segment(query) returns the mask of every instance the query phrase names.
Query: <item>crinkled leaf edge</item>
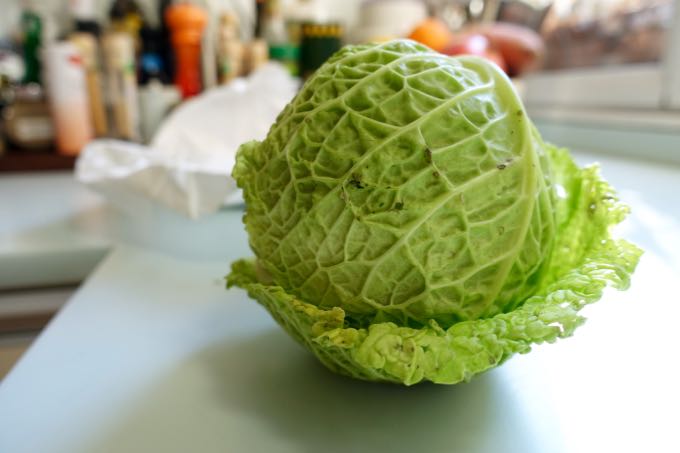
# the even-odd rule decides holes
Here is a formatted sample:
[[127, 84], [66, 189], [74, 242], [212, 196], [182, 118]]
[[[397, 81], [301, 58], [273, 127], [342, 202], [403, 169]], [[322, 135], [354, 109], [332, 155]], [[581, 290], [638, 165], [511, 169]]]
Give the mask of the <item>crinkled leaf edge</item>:
[[[259, 280], [255, 260], [240, 260], [232, 264], [232, 272], [227, 278], [228, 287], [238, 286], [247, 290], [248, 294], [262, 304], [285, 330], [314, 353], [325, 366], [336, 372], [364, 380], [394, 382], [409, 385], [424, 381], [446, 384], [455, 384], [498, 365], [516, 353], [528, 353], [534, 345], [570, 336], [585, 319], [578, 313], [581, 308], [600, 299], [606, 285], [622, 290], [627, 288], [642, 251], [634, 245], [622, 239], [614, 240], [609, 237], [610, 226], [620, 222], [629, 209], [617, 200], [611, 186], [601, 178], [597, 167], [577, 168], [566, 150], [548, 148], [556, 172], [555, 179], [570, 191], [565, 200], [556, 249], [552, 260], [555, 275], [539, 291], [514, 310], [488, 318], [459, 322], [445, 329], [433, 321], [427, 326], [417, 329], [400, 326], [390, 322], [378, 323], [360, 329], [347, 327], [344, 311], [339, 308], [323, 309], [299, 299], [282, 288]], [[589, 239], [577, 251], [574, 234]]]

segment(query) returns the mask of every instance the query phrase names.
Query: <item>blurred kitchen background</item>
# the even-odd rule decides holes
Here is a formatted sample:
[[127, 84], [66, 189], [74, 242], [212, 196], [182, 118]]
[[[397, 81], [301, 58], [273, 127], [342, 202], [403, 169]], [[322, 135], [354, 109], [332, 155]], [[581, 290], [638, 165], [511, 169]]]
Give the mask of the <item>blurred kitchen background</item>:
[[[0, 22], [0, 378], [111, 246], [111, 235], [99, 234], [112, 226], [109, 217], [81, 212], [99, 209], [101, 197], [81, 187], [86, 183], [116, 205], [134, 206], [128, 213], [142, 219], [160, 205], [182, 217], [208, 219], [230, 195], [238, 204], [238, 196], [226, 183], [237, 142], [261, 137], [276, 114], [308, 76], [344, 44], [411, 38], [447, 55], [476, 54], [497, 63], [512, 79], [544, 137], [561, 145], [669, 163], [680, 163], [680, 7], [673, 0], [430, 0], [206, 0], [202, 1], [130, 0], [2, 0]], [[143, 197], [156, 204], [138, 204]]]
[[512, 76], [536, 120], [555, 134], [551, 120], [567, 121], [589, 125], [599, 121], [628, 128], [676, 126], [675, 117], [663, 114], [680, 106], [680, 33], [673, 0], [602, 0], [469, 0], [382, 0], [334, 2], [330, 0], [222, 0], [183, 2], [164, 0], [4, 0], [0, 22], [0, 171], [72, 167], [76, 156], [91, 139], [109, 137], [148, 144], [167, 114], [184, 100], [253, 73], [269, 61], [280, 63], [294, 77], [305, 78], [344, 44], [410, 37], [446, 54], [473, 53], [490, 59]]

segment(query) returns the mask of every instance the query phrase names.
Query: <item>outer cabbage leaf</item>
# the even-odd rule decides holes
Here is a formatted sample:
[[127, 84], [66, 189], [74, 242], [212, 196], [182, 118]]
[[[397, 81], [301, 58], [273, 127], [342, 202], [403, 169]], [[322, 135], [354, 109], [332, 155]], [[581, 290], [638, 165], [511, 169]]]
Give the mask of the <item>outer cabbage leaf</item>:
[[531, 295], [544, 278], [555, 232], [549, 171], [542, 144], [508, 78], [494, 65], [475, 57], [449, 58], [410, 41], [395, 41], [379, 45], [348, 46], [320, 68], [279, 116], [263, 143], [251, 142], [240, 148], [233, 174], [244, 193], [247, 209], [244, 221], [261, 272], [293, 296], [324, 309], [342, 307], [347, 321], [360, 328], [383, 320], [410, 327], [426, 326], [433, 319], [446, 328], [460, 321], [488, 317], [510, 310]]
[[265, 307], [284, 329], [313, 352], [323, 364], [333, 371], [364, 380], [395, 382], [410, 385], [423, 381], [451, 384], [469, 380], [472, 376], [498, 365], [515, 353], [527, 353], [533, 345], [569, 336], [584, 320], [578, 313], [584, 305], [597, 301], [608, 284], [618, 289], [626, 289], [642, 250], [625, 241], [610, 239], [609, 228], [626, 217], [627, 208], [618, 202], [612, 189], [599, 175], [597, 167], [577, 168], [567, 151], [547, 146], [547, 154], [553, 168], [553, 181], [560, 187], [555, 206], [557, 225], [556, 247], [540, 289], [520, 305], [513, 310], [490, 317], [459, 322], [444, 330], [435, 320], [420, 328], [410, 328], [390, 322], [375, 323], [365, 328], [349, 328], [344, 310], [338, 307], [324, 309], [306, 302], [267, 280], [267, 276], [252, 261], [242, 260], [233, 264], [228, 284], [242, 287]]

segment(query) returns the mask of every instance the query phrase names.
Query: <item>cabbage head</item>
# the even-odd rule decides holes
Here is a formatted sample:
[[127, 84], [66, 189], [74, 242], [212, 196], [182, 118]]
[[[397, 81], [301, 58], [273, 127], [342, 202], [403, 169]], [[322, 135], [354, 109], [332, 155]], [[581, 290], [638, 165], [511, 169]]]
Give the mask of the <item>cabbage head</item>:
[[360, 379], [413, 384], [424, 380], [454, 384], [497, 365], [515, 353], [529, 352], [531, 345], [570, 335], [583, 319], [577, 312], [586, 304], [597, 301], [607, 283], [624, 290], [641, 252], [634, 245], [609, 237], [609, 227], [621, 221], [627, 212], [595, 168], [578, 169], [568, 152], [544, 143], [529, 118], [509, 79], [494, 65], [476, 57], [446, 57], [411, 41], [394, 41], [382, 44], [345, 47], [322, 66], [281, 113], [264, 141], [245, 143], [239, 150], [233, 175], [244, 194], [246, 209], [244, 220], [255, 259], [234, 262], [227, 284], [240, 286], [265, 307], [285, 330], [307, 347], [331, 370]]

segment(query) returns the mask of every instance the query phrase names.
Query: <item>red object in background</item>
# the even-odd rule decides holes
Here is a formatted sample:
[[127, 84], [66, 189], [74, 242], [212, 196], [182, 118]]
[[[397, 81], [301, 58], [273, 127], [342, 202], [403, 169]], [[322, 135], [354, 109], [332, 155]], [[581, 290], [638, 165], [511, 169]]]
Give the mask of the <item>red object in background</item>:
[[514, 24], [496, 22], [494, 23], [477, 25], [468, 29], [468, 33], [472, 33], [482, 35], [487, 38], [490, 44], [490, 48], [500, 54], [507, 65], [507, 73], [512, 76], [518, 76], [534, 69], [540, 65], [545, 53], [545, 48], [541, 37], [534, 31], [526, 27]]
[[207, 16], [204, 10], [197, 6], [182, 3], [170, 6], [166, 11], [165, 20], [171, 34], [171, 41], [175, 56], [175, 84], [179, 87], [183, 97], [186, 98], [200, 93], [202, 89], [201, 70], [201, 42], [202, 34], [207, 22]]
[[469, 35], [457, 36], [443, 52], [449, 55], [469, 54], [482, 56], [489, 48], [489, 41], [485, 36], [477, 34]]
[[505, 73], [509, 69], [505, 60], [501, 54], [490, 46], [490, 42], [484, 35], [478, 34], [470, 34], [466, 35], [457, 35], [452, 42], [443, 52], [448, 55], [476, 55], [487, 59], [498, 65]]

